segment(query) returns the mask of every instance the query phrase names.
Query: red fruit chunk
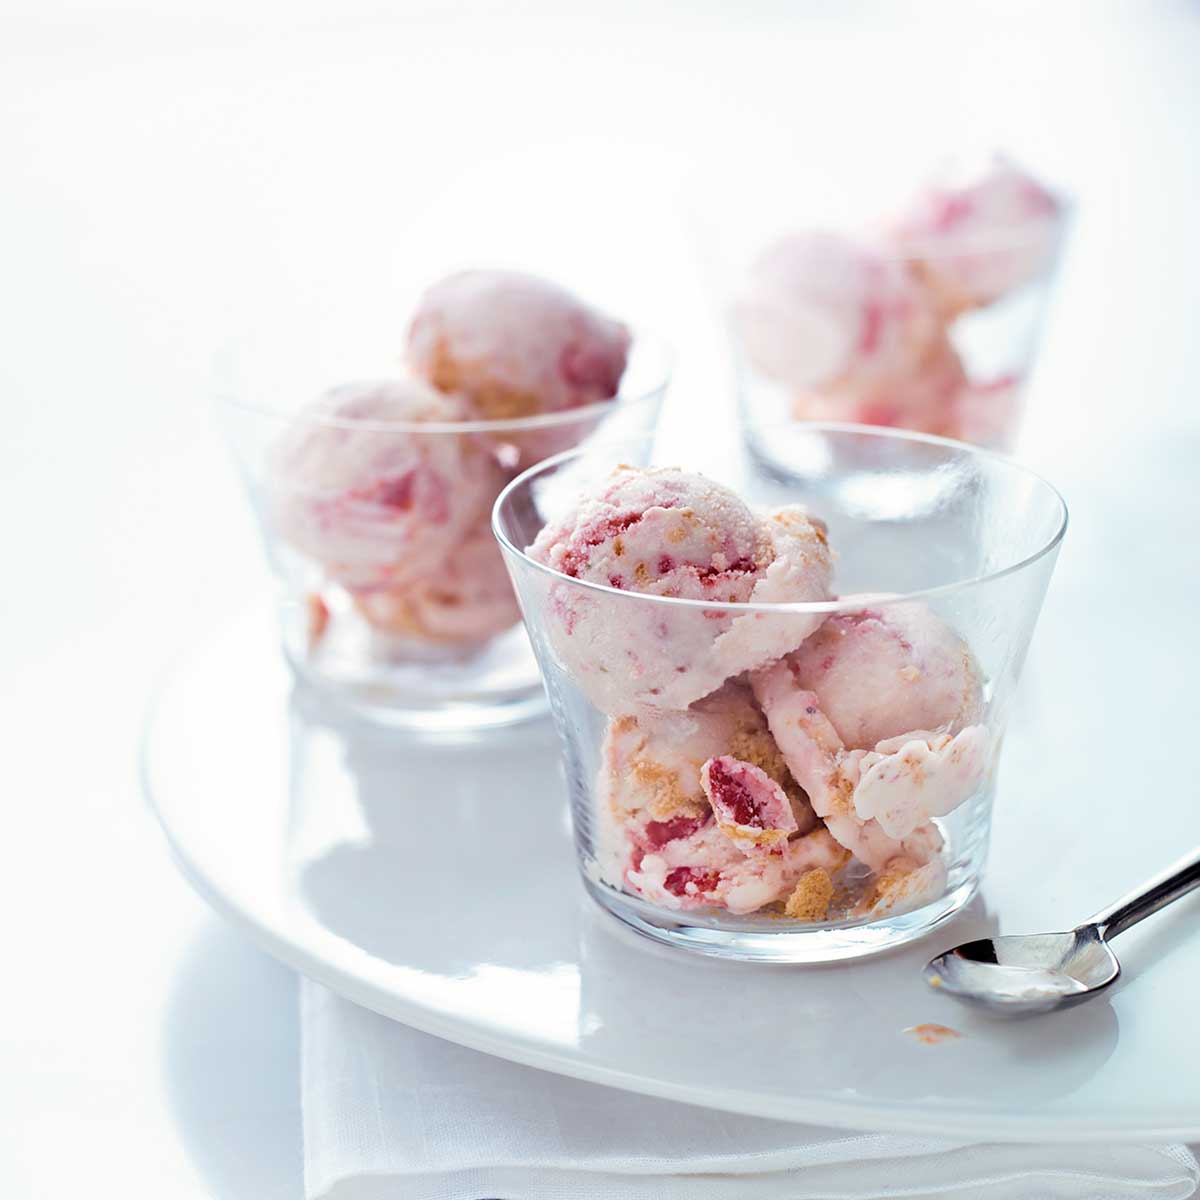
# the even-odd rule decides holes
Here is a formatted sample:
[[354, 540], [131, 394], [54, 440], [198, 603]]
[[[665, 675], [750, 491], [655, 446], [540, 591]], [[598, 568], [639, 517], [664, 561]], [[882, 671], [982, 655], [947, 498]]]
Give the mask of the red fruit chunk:
[[644, 827], [644, 839], [648, 848], [652, 851], [656, 851], [668, 843], [690, 836], [705, 824], [705, 818], [682, 815], [663, 821], [651, 821]]
[[701, 783], [720, 825], [788, 833], [797, 830], [797, 823], [790, 803], [784, 790], [758, 767], [729, 755], [707, 760], [701, 771]]
[[[719, 872], [689, 867], [677, 867], [666, 874], [663, 887], [676, 896], [712, 892], [717, 886], [720, 879]], [[689, 892], [689, 885], [694, 885], [694, 891]]]

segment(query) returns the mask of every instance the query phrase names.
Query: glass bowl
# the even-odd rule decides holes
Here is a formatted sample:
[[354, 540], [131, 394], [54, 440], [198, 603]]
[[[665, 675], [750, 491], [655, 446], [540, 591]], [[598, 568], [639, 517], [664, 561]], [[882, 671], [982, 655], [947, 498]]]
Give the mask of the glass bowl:
[[[789, 422], [754, 434], [771, 448], [771, 461], [721, 445], [662, 455], [648, 438], [560, 456], [523, 473], [500, 494], [492, 518], [543, 674], [562, 745], [580, 868], [590, 895], [627, 925], [659, 941], [720, 956], [787, 962], [826, 961], [874, 953], [921, 935], [962, 907], [978, 888], [986, 852], [1002, 741], [1019, 675], [1066, 525], [1066, 505], [1049, 483], [1001, 456], [940, 438], [858, 427]], [[729, 487], [761, 512], [799, 503], [826, 523], [838, 599], [802, 604], [722, 603], [623, 590], [557, 572], [526, 553], [543, 526], [570, 513], [577, 498], [620, 465], [651, 464], [696, 470]]]
[[[863, 302], [862, 279], [842, 261], [822, 262], [819, 252], [795, 266], [796, 277], [810, 294], [807, 330], [781, 326], [768, 296], [743, 297], [729, 306], [728, 316], [742, 420], [750, 431], [790, 418], [899, 428], [962, 440], [993, 449], [1011, 450], [1019, 430], [1025, 389], [1034, 365], [1060, 255], [1063, 227], [1057, 227], [1051, 239], [1040, 225], [952, 246], [913, 243], [884, 253], [868, 267], [895, 278], [881, 300], [866, 300], [886, 314], [873, 320], [874, 308], [868, 308], [861, 339], [910, 339], [914, 346], [889, 367], [831, 379], [825, 376], [825, 356], [839, 335], [832, 330]], [[952, 295], [925, 329], [922, 316], [901, 315], [909, 280], [916, 283], [915, 295], [935, 290], [926, 280], [1001, 279], [1017, 274], [1023, 280], [989, 303], [959, 304]]]
[[367, 379], [370, 388], [394, 386], [405, 377], [398, 366], [348, 352], [339, 339], [231, 351], [220, 396], [221, 420], [238, 463], [278, 588], [283, 651], [297, 676], [363, 717], [383, 723], [433, 731], [507, 724], [544, 713], [544, 693], [507, 574], [488, 525], [491, 505], [505, 484], [533, 462], [569, 447], [646, 434], [655, 426], [669, 377], [669, 354], [659, 340], [641, 333], [634, 340], [618, 395], [609, 401], [545, 415], [506, 420], [402, 421], [317, 412], [305, 405], [339, 387]]

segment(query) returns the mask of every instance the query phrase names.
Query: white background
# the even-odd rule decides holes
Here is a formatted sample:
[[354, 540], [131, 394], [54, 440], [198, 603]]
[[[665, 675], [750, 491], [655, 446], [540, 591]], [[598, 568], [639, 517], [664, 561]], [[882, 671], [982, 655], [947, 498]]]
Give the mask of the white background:
[[[1191, 750], [1198, 560], [1200, 213], [1200, 6], [1186, 2], [1101, 3], [611, 2], [601, 5], [316, 3], [103, 4], [0, 2], [0, 496], [4, 572], [0, 735], [6, 820], [0, 848], [4, 975], [0, 1002], [0, 1196], [297, 1197], [301, 1188], [294, 981], [212, 918], [176, 876], [138, 793], [137, 735], [152, 686], [172, 657], [264, 585], [253, 534], [207, 403], [209, 364], [225, 337], [312, 303], [361, 304], [375, 289], [408, 291], [443, 268], [479, 259], [510, 260], [554, 273], [668, 334], [682, 354], [669, 421], [705, 419], [728, 400], [696, 246], [697, 231], [754, 205], [772, 158], [858, 168], [873, 155], [928, 154], [958, 143], [1003, 142], [1074, 191], [1081, 204], [1021, 452], [1064, 486], [1074, 521], [1038, 638], [1078, 639], [1075, 677], [1040, 681], [1042, 705], [1076, 746], [1122, 751], [1081, 757], [1081, 779], [1103, 770], [1151, 828], [1154, 796], [1140, 786], [1147, 758], [1185, 761]], [[1107, 810], [1087, 832], [1112, 866], [1115, 892], [1134, 880]], [[1195, 832], [1164, 829], [1152, 852], [1178, 853]], [[1108, 651], [1082, 616], [1100, 611], [1120, 643]]]

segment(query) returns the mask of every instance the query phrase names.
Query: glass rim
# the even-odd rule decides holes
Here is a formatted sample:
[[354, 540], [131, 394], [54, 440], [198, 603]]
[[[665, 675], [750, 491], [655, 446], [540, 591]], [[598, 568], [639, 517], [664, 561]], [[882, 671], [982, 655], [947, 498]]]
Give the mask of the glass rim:
[[[650, 401], [662, 395], [670, 383], [675, 361], [674, 351], [666, 340], [639, 327], [630, 327], [633, 334], [631, 353], [641, 346], [654, 356], [652, 371], [653, 381], [635, 391], [628, 391], [620, 384], [614, 396], [586, 405], [518, 418], [474, 418], [458, 421], [427, 421], [369, 420], [329, 416], [306, 416], [303, 411], [289, 410], [245, 399], [229, 388], [217, 389], [214, 399], [223, 408], [287, 424], [299, 423], [312, 427], [342, 428], [360, 431], [399, 434], [459, 435], [508, 433], [520, 434], [558, 428], [600, 417], [615, 410]], [[397, 380], [411, 377], [403, 361], [398, 361], [396, 375], [346, 380], [346, 384]]]
[[[492, 508], [491, 528], [504, 553], [518, 558], [524, 565], [567, 584], [609, 596], [688, 609], [725, 612], [735, 616], [748, 613], [806, 615], [861, 611], [865, 605], [891, 604], [941, 598], [991, 583], [1029, 568], [1061, 545], [1069, 523], [1069, 509], [1060, 491], [1042, 475], [1005, 454], [952, 439], [889, 427], [833, 422], [775, 422], [752, 427], [761, 430], [777, 428], [839, 434], [866, 435], [884, 441], [911, 442], [945, 447], [974, 457], [990, 459], [1041, 485], [1057, 505], [1058, 516], [1053, 533], [1038, 548], [1018, 561], [989, 572], [924, 589], [900, 593], [860, 593], [824, 601], [788, 602], [784, 603], [712, 601], [631, 591], [570, 576], [535, 560], [511, 541], [501, 526], [501, 512], [511, 494], [551, 468], [588, 455], [601, 447], [576, 447], [535, 463], [511, 480], [499, 494]], [[621, 439], [607, 445], [621, 446]]]

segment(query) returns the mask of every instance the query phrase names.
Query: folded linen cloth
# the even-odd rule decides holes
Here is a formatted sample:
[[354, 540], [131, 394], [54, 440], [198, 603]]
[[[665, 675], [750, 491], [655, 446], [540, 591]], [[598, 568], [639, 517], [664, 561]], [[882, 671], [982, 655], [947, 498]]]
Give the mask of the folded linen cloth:
[[876, 1197], [1048, 1200], [1052, 1198], [1182, 1200], [1193, 1195], [1200, 1180], [1196, 1160], [1184, 1146], [970, 1144], [883, 1134], [861, 1134], [729, 1114], [621, 1091], [527, 1068], [423, 1034], [369, 1012], [306, 980], [302, 987], [302, 1089], [307, 1200], [757, 1200], [871, 1200]]

